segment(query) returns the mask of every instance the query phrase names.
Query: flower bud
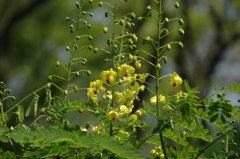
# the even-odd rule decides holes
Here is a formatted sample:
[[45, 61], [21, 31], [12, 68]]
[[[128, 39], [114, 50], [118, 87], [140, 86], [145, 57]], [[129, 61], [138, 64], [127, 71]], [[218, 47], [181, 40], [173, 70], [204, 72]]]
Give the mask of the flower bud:
[[167, 17], [163, 20], [167, 23], [169, 22], [169, 19]]
[[103, 2], [99, 2], [98, 4], [100, 8], [101, 7], [103, 6]]
[[147, 6], [146, 9], [149, 11], [152, 9], [151, 6]]
[[163, 58], [163, 61], [166, 65], [167, 61], [167, 57], [165, 56], [161, 57]]
[[51, 83], [47, 83], [46, 86], [46, 88], [50, 89], [51, 85]]
[[67, 94], [68, 96], [68, 91], [66, 89], [64, 92], [65, 97]]
[[92, 18], [94, 15], [94, 13], [91, 12], [90, 15]]
[[184, 24], [184, 20], [183, 19], [179, 19], [179, 25], [183, 25]]
[[93, 38], [90, 34], [88, 37], [89, 40], [92, 40]]
[[90, 29], [91, 28], [91, 24], [89, 24], [86, 26]]
[[128, 56], [129, 61], [133, 61], [133, 55], [131, 54], [129, 54], [129, 58]]
[[179, 30], [178, 28], [178, 31], [180, 35], [184, 35], [184, 31], [181, 27]]
[[178, 42], [179, 45], [182, 49], [184, 47], [182, 42]]
[[94, 0], [89, 0], [90, 5], [93, 1]]
[[104, 27], [103, 30], [104, 33], [107, 33], [108, 32], [108, 28], [106, 27]]
[[85, 15], [86, 13], [86, 11], [82, 11], [82, 15]]
[[161, 66], [159, 62], [156, 66], [156, 69], [159, 70], [161, 69]]
[[87, 72], [88, 77], [89, 76], [91, 76], [91, 71], [89, 69]]
[[74, 86], [74, 92], [77, 92], [79, 90], [78, 86]]
[[48, 81], [52, 81], [52, 75], [49, 75], [48, 77]]
[[94, 53], [96, 53], [100, 50], [98, 48], [94, 48]]
[[167, 50], [170, 50], [171, 49], [171, 45], [169, 44], [167, 44]]
[[93, 48], [90, 44], [88, 47], [89, 50], [92, 50]]
[[68, 21], [70, 20], [70, 17], [66, 17], [65, 20]]
[[179, 3], [177, 2], [175, 2], [174, 6], [176, 7], [174, 8], [179, 8]]
[[69, 51], [70, 49], [70, 47], [68, 45], [66, 48], [66, 51]]
[[60, 61], [57, 61], [56, 64], [57, 67], [60, 66], [61, 62], [60, 64]]
[[46, 108], [41, 108], [40, 112], [43, 114], [46, 113]]
[[80, 6], [79, 2], [76, 2], [75, 4], [78, 9], [79, 9]]

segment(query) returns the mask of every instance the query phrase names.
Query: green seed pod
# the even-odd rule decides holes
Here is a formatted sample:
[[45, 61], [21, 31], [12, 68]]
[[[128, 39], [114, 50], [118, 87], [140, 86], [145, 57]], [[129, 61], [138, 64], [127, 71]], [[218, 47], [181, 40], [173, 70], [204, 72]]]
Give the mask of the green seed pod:
[[103, 30], [104, 33], [107, 33], [108, 32], [108, 28], [106, 27], [104, 27]]
[[89, 76], [91, 76], [91, 71], [89, 69], [87, 72], [88, 77]]
[[101, 7], [103, 6], [103, 2], [99, 2], [98, 4], [100, 8]]
[[93, 48], [92, 45], [89, 45], [88, 48], [90, 50], [94, 49]]
[[179, 21], [179, 25], [183, 25], [184, 24], [184, 20], [180, 18]]
[[178, 2], [174, 2], [176, 3], [174, 4], [175, 8], [179, 8], [179, 6], [180, 6]]
[[181, 28], [179, 28], [178, 31], [180, 35], [184, 35], [184, 30]]
[[166, 48], [167, 46], [167, 50], [170, 50], [171, 49], [171, 45], [169, 44], [167, 44]]
[[57, 67], [60, 66], [61, 62], [60, 64], [60, 61], [56, 61], [56, 65]]
[[96, 53], [100, 50], [98, 48], [94, 48], [94, 53]]

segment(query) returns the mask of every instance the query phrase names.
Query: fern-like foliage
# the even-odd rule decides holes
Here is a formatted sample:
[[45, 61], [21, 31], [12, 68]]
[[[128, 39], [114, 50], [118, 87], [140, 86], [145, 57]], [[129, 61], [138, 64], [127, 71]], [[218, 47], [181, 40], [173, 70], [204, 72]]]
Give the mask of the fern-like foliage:
[[[73, 151], [73, 149], [77, 150], [78, 149], [88, 149], [103, 150], [107, 150], [120, 157], [125, 158], [133, 159], [137, 158], [139, 159], [143, 158], [137, 150], [129, 144], [112, 138], [103, 134], [96, 134], [96, 135], [85, 133], [80, 132], [82, 131], [74, 132], [70, 132], [60, 129], [56, 127], [45, 128], [43, 127], [39, 127], [33, 130], [28, 127], [22, 125], [15, 128], [9, 135], [15, 142], [26, 146], [27, 150], [23, 156], [28, 158], [40, 156], [44, 153], [47, 156], [68, 156], [70, 152], [73, 153], [78, 153], [77, 151]], [[41, 147], [41, 150], [37, 149]], [[52, 148], [57, 147], [59, 148]]]

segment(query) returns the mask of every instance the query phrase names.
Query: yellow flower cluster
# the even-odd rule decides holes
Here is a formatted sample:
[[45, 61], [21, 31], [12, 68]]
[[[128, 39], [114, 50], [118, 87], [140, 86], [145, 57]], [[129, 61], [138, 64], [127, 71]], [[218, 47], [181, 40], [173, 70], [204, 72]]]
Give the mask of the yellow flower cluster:
[[172, 87], [177, 87], [177, 86], [182, 84], [182, 80], [180, 76], [175, 72], [171, 74], [170, 77], [170, 85], [174, 86]]
[[[164, 97], [161, 93], [158, 98], [159, 102], [161, 102], [163, 105], [166, 101], [165, 95]], [[150, 98], [150, 103], [153, 105], [157, 105], [157, 97], [156, 96], [152, 96], [154, 97]]]
[[100, 92], [105, 92], [106, 89], [103, 87], [103, 82], [100, 80], [95, 80], [97, 81], [90, 82], [90, 86], [91, 87], [87, 88], [87, 95], [94, 104], [98, 105], [98, 94], [100, 94]]
[[115, 84], [116, 79], [117, 75], [117, 73], [111, 69], [110, 70], [104, 71], [101, 72], [100, 76], [103, 83], [111, 84]]
[[164, 154], [160, 146], [156, 147], [154, 148], [156, 149], [151, 150], [150, 153], [151, 154], [155, 157], [157, 158], [161, 158], [159, 159], [164, 158]]

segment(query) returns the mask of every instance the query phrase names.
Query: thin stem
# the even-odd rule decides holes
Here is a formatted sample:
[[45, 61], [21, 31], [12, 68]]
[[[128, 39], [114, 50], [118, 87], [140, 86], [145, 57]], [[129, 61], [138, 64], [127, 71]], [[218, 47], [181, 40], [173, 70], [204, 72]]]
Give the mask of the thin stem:
[[201, 150], [200, 150], [196, 156], [193, 158], [195, 159], [199, 158], [204, 151], [205, 153], [205, 149], [206, 150], [215, 143], [229, 133], [230, 131], [226, 133], [217, 138], [213, 141], [207, 145]]
[[8, 113], [14, 109], [20, 104], [26, 100], [37, 92], [38, 92], [44, 88], [46, 87], [44, 86], [41, 87], [29, 94], [23, 98], [13, 106], [5, 112]]

